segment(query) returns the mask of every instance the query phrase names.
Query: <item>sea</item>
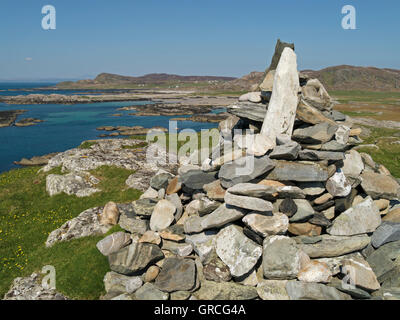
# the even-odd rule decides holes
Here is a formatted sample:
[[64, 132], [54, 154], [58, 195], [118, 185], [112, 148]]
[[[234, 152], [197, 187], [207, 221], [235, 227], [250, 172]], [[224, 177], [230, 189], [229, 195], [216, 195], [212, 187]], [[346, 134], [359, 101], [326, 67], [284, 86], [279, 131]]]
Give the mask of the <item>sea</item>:
[[[100, 139], [99, 135], [106, 132], [95, 130], [101, 126], [141, 126], [147, 128], [158, 126], [169, 128], [170, 119], [178, 116], [143, 116], [127, 115], [135, 111], [122, 111], [117, 109], [122, 107], [154, 103], [149, 101], [126, 101], [122, 102], [112, 102], [77, 104], [53, 104], [11, 105], [0, 102], [0, 110], [12, 110], [23, 109], [28, 111], [18, 116], [17, 121], [26, 118], [37, 118], [45, 121], [34, 126], [24, 127], [13, 126], [0, 128], [0, 173], [19, 167], [12, 162], [23, 159], [55, 152], [61, 152], [79, 146], [83, 140]], [[36, 93], [45, 94], [53, 94], [76, 95], [84, 92], [88, 94], [101, 94], [96, 90], [53, 90], [54, 83], [12, 83], [0, 83], [0, 95], [23, 95]], [[205, 123], [186, 121], [177, 121], [177, 131], [188, 129], [199, 131], [216, 127], [217, 123]], [[116, 113], [122, 114], [121, 117], [111, 116]], [[218, 109], [212, 112], [219, 112]]]

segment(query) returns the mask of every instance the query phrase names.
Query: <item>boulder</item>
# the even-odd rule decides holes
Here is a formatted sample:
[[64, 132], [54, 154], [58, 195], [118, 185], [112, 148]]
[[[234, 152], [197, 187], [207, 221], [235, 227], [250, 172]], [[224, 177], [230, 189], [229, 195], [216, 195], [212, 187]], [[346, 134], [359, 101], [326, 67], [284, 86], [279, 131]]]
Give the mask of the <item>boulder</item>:
[[311, 283], [300, 281], [289, 281], [286, 286], [287, 292], [291, 300], [351, 300], [350, 296], [340, 291], [335, 288], [331, 287], [318, 283]]
[[50, 196], [53, 196], [62, 193], [69, 195], [75, 195], [78, 197], [86, 197], [102, 190], [100, 190], [94, 187], [95, 185], [99, 183], [99, 180], [93, 176], [84, 172], [78, 173], [69, 173], [65, 175], [61, 175], [51, 174], [47, 175], [46, 180], [46, 190]]
[[203, 272], [205, 279], [212, 281], [219, 282], [226, 282], [230, 281], [232, 277], [229, 268], [222, 260], [217, 257], [214, 257], [213, 259], [204, 266]]
[[332, 277], [332, 273], [330, 269], [326, 263], [315, 261], [310, 261], [306, 266], [302, 268], [297, 276], [298, 280], [305, 282], [328, 283], [330, 282]]
[[139, 238], [138, 242], [141, 243], [149, 243], [158, 245], [161, 243], [161, 239], [159, 234], [156, 232], [149, 230], [148, 230]]
[[334, 197], [345, 197], [349, 195], [352, 189], [351, 184], [347, 181], [346, 177], [340, 168], [338, 170], [333, 176], [328, 179], [326, 184], [326, 188], [330, 194]]
[[347, 237], [349, 236], [342, 236], [322, 235], [317, 237], [313, 237], [315, 243], [307, 243], [308, 238], [300, 237], [293, 238], [297, 243], [299, 248], [312, 258], [321, 258], [336, 257], [356, 251], [358, 251], [366, 247], [370, 242], [370, 238], [366, 235], [362, 235]]
[[271, 70], [267, 72], [263, 81], [260, 85], [260, 90], [270, 92], [274, 91], [273, 90], [273, 86], [275, 75], [275, 69], [273, 70]]
[[120, 250], [122, 248], [128, 245], [129, 245], [132, 240], [130, 234], [123, 232], [116, 232], [99, 241], [96, 245], [97, 249], [105, 256], [107, 256], [110, 254]]
[[383, 217], [382, 221], [384, 221], [396, 223], [400, 223], [400, 208], [396, 208], [388, 212], [388, 214]]
[[296, 114], [298, 119], [306, 123], [312, 124], [313, 125], [326, 122], [329, 123], [334, 124], [336, 123], [332, 120], [328, 118], [320, 111], [316, 108], [312, 106], [303, 99], [300, 99], [299, 105], [298, 105]]
[[163, 240], [162, 247], [163, 250], [167, 250], [178, 256], [183, 257], [189, 256], [192, 252], [193, 250], [193, 246], [189, 243], [179, 243], [172, 241], [167, 240]]
[[257, 284], [257, 292], [259, 296], [262, 300], [290, 300], [290, 298], [286, 290], [286, 285], [288, 282], [288, 280], [263, 280]]
[[142, 287], [135, 292], [135, 296], [136, 300], [168, 300], [170, 294], [160, 291], [154, 284], [150, 283], [145, 283]]
[[212, 200], [223, 201], [224, 199], [225, 194], [226, 190], [222, 188], [220, 180], [216, 180], [212, 182], [203, 186], [204, 191], [208, 192], [207, 193], [207, 197]]
[[140, 277], [122, 275], [115, 272], [109, 272], [104, 276], [104, 280], [103, 280], [106, 292], [114, 292], [131, 294], [141, 287], [143, 283]]
[[314, 107], [321, 111], [331, 111], [333, 103], [328, 93], [322, 84], [318, 79], [311, 79], [307, 81], [306, 85], [302, 87], [302, 99], [309, 104]]
[[141, 199], [134, 201], [132, 204], [135, 214], [139, 216], [149, 217], [151, 216], [156, 205], [158, 201], [154, 199]]
[[369, 171], [365, 171], [361, 176], [361, 181], [362, 179], [361, 185], [364, 191], [374, 199], [382, 198], [390, 200], [394, 199], [399, 198], [400, 187], [396, 180], [390, 176], [384, 175]]
[[305, 223], [291, 223], [288, 228], [288, 230], [291, 234], [296, 235], [315, 236], [317, 236], [321, 234], [322, 230], [323, 229], [319, 226], [307, 222]]
[[165, 200], [160, 200], [155, 207], [150, 219], [150, 226], [151, 230], [156, 231], [160, 231], [166, 228], [171, 225], [171, 224], [174, 220], [174, 215], [176, 211], [176, 207], [169, 201], [164, 199]]
[[260, 176], [274, 168], [273, 162], [267, 156], [259, 157], [247, 156], [238, 159], [232, 162], [226, 163], [222, 166], [219, 172], [219, 178], [221, 182], [222, 187], [227, 188], [231, 187], [236, 184], [248, 182]]
[[393, 242], [387, 243], [381, 246], [376, 250], [371, 253], [366, 259], [369, 264], [378, 278], [379, 279], [385, 274], [386, 274], [398, 265], [400, 261], [400, 241]]
[[221, 227], [231, 222], [233, 222], [243, 217], [247, 211], [243, 209], [226, 205], [227, 204], [223, 204], [217, 209], [212, 213], [202, 217], [195, 216], [191, 217], [185, 221], [184, 226], [185, 233], [199, 233], [204, 230]]
[[342, 170], [345, 175], [351, 177], [355, 178], [359, 176], [362, 172], [364, 169], [364, 163], [362, 158], [360, 154], [355, 150], [351, 150], [347, 152], [346, 151], [344, 162], [343, 160], [343, 165]]
[[289, 223], [289, 219], [285, 214], [279, 213], [275, 213], [271, 215], [256, 213], [250, 213], [245, 216], [242, 220], [247, 226], [255, 232], [263, 237], [266, 237], [270, 235], [284, 234], [288, 229]]
[[174, 258], [167, 258], [163, 264], [161, 271], [156, 279], [154, 285], [162, 291], [167, 292], [172, 292], [181, 290], [186, 291], [192, 290], [195, 286], [196, 282], [196, 267], [194, 262], [192, 259]]
[[264, 277], [268, 279], [280, 279], [284, 280], [296, 278], [298, 273], [301, 269], [303, 261], [308, 259], [307, 255], [297, 248], [296, 242], [292, 239], [288, 237], [275, 235], [276, 236], [270, 236], [264, 239], [263, 248], [262, 264]]
[[258, 103], [261, 102], [261, 92], [250, 92], [245, 94], [244, 94], [239, 97], [239, 101], [249, 101], [254, 103]]
[[339, 215], [333, 222], [332, 226], [327, 230], [329, 234], [339, 236], [348, 236], [372, 232], [381, 224], [381, 217], [378, 209], [371, 198], [372, 197], [368, 197], [361, 203], [347, 210]]
[[178, 179], [180, 178], [176, 177], [173, 177], [175, 178], [171, 179], [166, 189], [166, 193], [167, 195], [171, 195], [175, 193], [176, 193], [181, 190], [181, 184]]
[[296, 205], [297, 209], [296, 212], [289, 220], [291, 223], [296, 222], [301, 222], [306, 221], [311, 218], [314, 214], [315, 212], [314, 210], [308, 201], [304, 199], [295, 199], [294, 201]]
[[262, 248], [246, 237], [243, 233], [242, 229], [237, 226], [230, 225], [220, 230], [216, 237], [216, 252], [220, 259], [228, 266], [232, 276], [239, 277], [249, 272], [256, 264], [262, 254]]
[[121, 274], [129, 275], [133, 274], [138, 271], [145, 269], [149, 265], [165, 257], [161, 250], [157, 245], [145, 243], [141, 243], [133, 242], [132, 244], [120, 250], [109, 255], [108, 258], [111, 270]]
[[287, 47], [283, 51], [278, 64], [275, 74], [273, 87], [274, 87], [262, 128], [261, 133], [273, 139], [279, 134], [286, 134], [291, 135], [293, 131], [294, 122], [296, 115], [296, 111], [299, 100], [298, 95], [300, 88], [297, 66], [297, 57], [293, 50]]
[[216, 173], [214, 172], [204, 172], [201, 170], [191, 170], [187, 172], [180, 175], [180, 177], [181, 181], [185, 188], [191, 191], [204, 189], [203, 188], [203, 186], [210, 183], [215, 181], [216, 179]]
[[151, 282], [156, 279], [159, 274], [160, 270], [161, 269], [157, 266], [155, 265], [151, 265], [147, 270], [144, 276], [144, 282]]
[[296, 160], [301, 149], [301, 146], [297, 143], [293, 141], [287, 144], [280, 145], [276, 146], [273, 150], [269, 155], [270, 158], [273, 159], [294, 160]]
[[344, 154], [341, 152], [325, 151], [321, 151], [305, 149], [299, 152], [298, 156], [300, 160], [308, 160], [312, 161], [325, 160], [336, 161], [344, 159]]
[[153, 189], [158, 190], [162, 189], [166, 189], [169, 183], [169, 179], [170, 181], [173, 177], [173, 175], [167, 172], [163, 171], [158, 173], [153, 177], [152, 177], [150, 181], [150, 185]]
[[371, 244], [372, 244], [374, 248], [378, 248], [383, 245], [389, 242], [392, 242], [400, 240], [400, 223], [387, 222], [383, 222], [375, 231], [372, 236], [371, 240]]
[[258, 296], [257, 291], [254, 287], [237, 284], [233, 282], [217, 282], [205, 280], [202, 281], [200, 289], [193, 294], [198, 300], [250, 300], [254, 299]]
[[281, 160], [275, 160], [275, 168], [265, 177], [268, 179], [282, 181], [292, 181], [307, 182], [326, 181], [328, 178], [328, 173], [327, 168], [318, 163], [304, 162], [292, 162]]
[[335, 133], [335, 139], [339, 144], [346, 145], [349, 139], [350, 133], [350, 128], [344, 125], [340, 125]]
[[286, 198], [280, 203], [279, 207], [279, 211], [283, 213], [289, 217], [292, 217], [297, 211], [297, 206], [293, 199], [291, 198]]
[[59, 228], [51, 232], [48, 237], [46, 241], [46, 247], [51, 247], [54, 243], [62, 241], [66, 241], [70, 240], [89, 236], [98, 235], [104, 234], [108, 232], [112, 226], [110, 225], [101, 225], [98, 219], [98, 215], [101, 213], [102, 208], [97, 207], [86, 210], [80, 214], [76, 217], [66, 222]]
[[118, 207], [116, 203], [109, 201], [105, 206], [102, 213], [99, 217], [99, 220], [100, 224], [105, 225], [115, 225], [119, 222], [118, 221], [120, 215]]
[[208, 262], [216, 255], [215, 250], [215, 237], [218, 231], [214, 230], [208, 230], [201, 233], [189, 235], [187, 235], [185, 241], [193, 246], [194, 250], [200, 259], [200, 260], [204, 265]]
[[272, 211], [273, 207], [271, 202], [261, 199], [252, 197], [236, 195], [229, 192], [226, 192], [224, 199], [226, 204], [229, 205], [249, 210], [263, 212]]
[[342, 273], [347, 276], [349, 281], [351, 285], [354, 285], [364, 290], [369, 291], [374, 291], [379, 289], [380, 285], [375, 274], [368, 263], [363, 258], [358, 256], [359, 257], [354, 257], [342, 260]]
[[292, 139], [298, 142], [303, 143], [316, 144], [325, 143], [331, 140], [335, 134], [338, 126], [331, 124], [327, 122], [323, 122], [315, 125], [304, 128], [300, 128], [293, 131]]

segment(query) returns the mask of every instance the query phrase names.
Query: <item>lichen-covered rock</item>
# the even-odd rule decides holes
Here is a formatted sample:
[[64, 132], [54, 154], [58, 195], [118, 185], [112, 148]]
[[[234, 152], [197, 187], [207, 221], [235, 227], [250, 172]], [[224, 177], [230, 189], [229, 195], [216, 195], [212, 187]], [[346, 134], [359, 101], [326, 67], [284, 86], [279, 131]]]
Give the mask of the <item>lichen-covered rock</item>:
[[263, 248], [263, 260], [262, 264], [264, 277], [268, 279], [282, 280], [286, 279], [295, 279], [302, 267], [304, 262], [308, 262], [308, 256], [298, 248], [295, 241], [288, 237], [276, 235], [277, 236], [270, 236], [264, 239]]
[[167, 258], [163, 264], [161, 271], [155, 281], [155, 286], [161, 290], [165, 292], [184, 291], [189, 291], [193, 289], [196, 283], [196, 269], [194, 261], [192, 259], [172, 258]]
[[333, 221], [333, 225], [327, 230], [331, 235], [344, 236], [348, 236], [367, 233], [375, 231], [377, 227], [381, 224], [381, 217], [378, 209], [372, 199], [369, 197], [361, 203], [347, 210], [341, 214]]
[[99, 215], [103, 208], [97, 207], [86, 210], [76, 217], [70, 220], [65, 223], [59, 228], [50, 233], [46, 241], [46, 247], [50, 247], [55, 243], [61, 241], [67, 241], [73, 239], [95, 235], [99, 235], [107, 233], [112, 226], [110, 225], [104, 225], [100, 224], [99, 219]]
[[129, 245], [132, 240], [130, 234], [123, 232], [116, 232], [99, 241], [96, 245], [98, 249], [104, 256], [108, 256], [110, 254], [120, 250], [122, 248], [128, 245]]
[[46, 190], [50, 196], [53, 196], [62, 193], [69, 195], [75, 195], [78, 197], [86, 197], [91, 195], [102, 190], [93, 187], [100, 182], [94, 177], [88, 174], [80, 173], [69, 173], [65, 175], [50, 174], [46, 178]]
[[54, 289], [45, 287], [41, 284], [40, 277], [37, 273], [34, 273], [29, 276], [24, 278], [20, 277], [14, 279], [10, 289], [4, 296], [4, 300], [69, 300], [68, 298]]
[[244, 235], [242, 230], [238, 226], [230, 225], [221, 230], [216, 237], [216, 252], [219, 257], [229, 268], [232, 275], [236, 277], [242, 276], [250, 271], [256, 264], [262, 254], [262, 248]]
[[127, 275], [131, 275], [138, 271], [142, 270], [152, 263], [156, 262], [164, 257], [164, 255], [161, 250], [157, 245], [145, 243], [141, 243], [133, 242], [132, 244], [108, 256], [109, 261], [111, 270], [121, 274]]

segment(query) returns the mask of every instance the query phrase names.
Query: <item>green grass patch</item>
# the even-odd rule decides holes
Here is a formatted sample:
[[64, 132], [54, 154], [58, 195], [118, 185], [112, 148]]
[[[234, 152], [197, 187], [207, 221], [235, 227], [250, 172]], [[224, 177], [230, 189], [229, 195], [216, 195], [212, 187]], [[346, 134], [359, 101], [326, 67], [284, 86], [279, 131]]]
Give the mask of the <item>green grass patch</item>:
[[340, 112], [351, 117], [362, 117], [371, 116], [375, 116], [379, 113], [374, 112], [360, 111], [342, 111]]
[[399, 103], [400, 96], [400, 92], [384, 92], [362, 91], [330, 91], [330, 95], [335, 98], [341, 103], [346, 104], [353, 102], [363, 102], [376, 103], [395, 104]]
[[379, 149], [368, 147], [363, 147], [358, 150], [360, 152], [365, 152], [371, 155], [374, 161], [385, 166], [391, 173], [395, 177], [400, 178], [400, 145], [392, 142], [400, 140], [400, 130], [365, 126], [366, 128], [370, 130], [370, 134], [366, 137], [362, 137], [364, 141], [363, 144], [373, 144], [378, 145]]
[[[103, 276], [109, 269], [107, 259], [97, 251], [95, 244], [105, 236], [88, 237], [56, 244], [50, 248], [46, 248], [44, 244], [49, 233], [85, 210], [93, 207], [105, 205], [109, 201], [120, 203], [129, 202], [137, 199], [141, 195], [140, 191], [126, 188], [125, 181], [133, 171], [112, 167], [104, 166], [90, 172], [102, 181], [98, 186], [102, 191], [89, 197], [81, 198], [64, 194], [49, 197], [45, 190], [46, 175], [38, 172], [39, 167], [32, 167], [13, 170], [0, 174], [0, 298], [7, 292], [14, 278], [27, 276], [34, 272], [40, 272], [44, 265], [53, 265], [56, 269], [57, 290], [71, 298], [78, 299], [97, 299], [103, 292]], [[55, 169], [51, 173], [59, 173], [61, 169]], [[112, 231], [119, 231], [120, 227], [114, 227]]]
[[149, 145], [148, 144], [148, 143], [144, 141], [131, 146], [132, 145], [126, 145], [122, 146], [122, 149], [134, 149], [143, 148]]
[[97, 144], [97, 142], [95, 141], [85, 141], [81, 143], [82, 144], [77, 147], [80, 149], [88, 149], [92, 146]]

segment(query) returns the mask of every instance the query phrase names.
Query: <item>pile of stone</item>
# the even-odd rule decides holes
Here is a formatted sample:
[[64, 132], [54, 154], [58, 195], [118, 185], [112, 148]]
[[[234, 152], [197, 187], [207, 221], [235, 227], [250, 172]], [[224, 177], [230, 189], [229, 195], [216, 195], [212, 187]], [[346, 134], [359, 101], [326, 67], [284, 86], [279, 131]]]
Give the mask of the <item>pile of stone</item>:
[[399, 299], [400, 293], [400, 186], [384, 166], [376, 164], [369, 155], [352, 149], [359, 141], [360, 129], [352, 127], [351, 119], [332, 109], [333, 101], [321, 83], [315, 79], [307, 79], [298, 73], [295, 52], [290, 44], [277, 46], [278, 63], [275, 69], [269, 69], [258, 93], [250, 93], [239, 98], [240, 102], [228, 108], [232, 116], [220, 124], [221, 142], [205, 159], [195, 156], [181, 158], [179, 170], [173, 173], [161, 170], [151, 178], [150, 186], [140, 199], [130, 204], [120, 212], [117, 205], [111, 210], [104, 208], [99, 220], [119, 225], [126, 231], [112, 234], [99, 242], [96, 247], [108, 258], [111, 270], [104, 278], [106, 293], [103, 299], [268, 299]]

